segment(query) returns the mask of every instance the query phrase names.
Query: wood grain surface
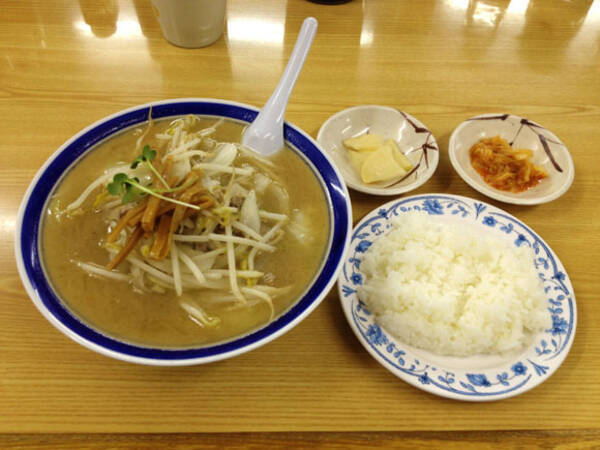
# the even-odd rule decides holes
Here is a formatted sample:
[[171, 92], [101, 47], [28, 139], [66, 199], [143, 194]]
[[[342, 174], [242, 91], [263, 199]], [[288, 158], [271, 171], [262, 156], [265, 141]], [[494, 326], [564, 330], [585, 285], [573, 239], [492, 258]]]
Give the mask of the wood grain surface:
[[[228, 0], [225, 34], [213, 45], [200, 49], [180, 49], [165, 42], [147, 0], [5, 0], [0, 7], [0, 434], [0, 446], [31, 448], [191, 448], [195, 445], [244, 447], [279, 446], [447, 446], [499, 448], [499, 443], [521, 448], [600, 448], [600, 227], [600, 125], [600, 1], [518, 0], [354, 1], [333, 7], [300, 0]], [[106, 115], [148, 101], [181, 97], [216, 97], [262, 106], [277, 82], [290, 53], [302, 20], [311, 14], [319, 20], [319, 31], [288, 107], [287, 118], [313, 136], [332, 113], [357, 104], [383, 104], [403, 109], [425, 123], [437, 138], [441, 151], [439, 167], [430, 181], [413, 193], [453, 193], [484, 200], [508, 211], [536, 230], [557, 253], [573, 282], [578, 308], [578, 329], [572, 349], [564, 364], [548, 381], [521, 396], [493, 403], [470, 404], [429, 395], [395, 378], [370, 357], [354, 337], [343, 316], [335, 288], [306, 320], [276, 341], [247, 354], [211, 365], [177, 368], [146, 367], [119, 362], [94, 353], [70, 341], [47, 322], [31, 303], [18, 277], [14, 257], [13, 238], [18, 206], [33, 176], [48, 157], [73, 134]], [[475, 114], [505, 111], [527, 117], [551, 129], [569, 148], [575, 162], [575, 181], [568, 193], [547, 205], [521, 207], [488, 200], [465, 184], [450, 165], [447, 152], [449, 135], [459, 123]], [[389, 199], [350, 192], [355, 221]], [[217, 433], [234, 434], [199, 436], [144, 433]]]
[[600, 449], [600, 432], [596, 430], [555, 430], [553, 431], [499, 431], [494, 433], [477, 431], [461, 432], [405, 432], [401, 433], [389, 432], [309, 432], [198, 434], [61, 434], [16, 434], [0, 435], [0, 444], [4, 446], [16, 447], [30, 450], [50, 448], [57, 450], [76, 449], [133, 449], [137, 450], [156, 449], [185, 450], [201, 448], [255, 449], [305, 448], [317, 449], [324, 448], [340, 449], [359, 448], [427, 449], [434, 448], [474, 450], [479, 449], [496, 449], [521, 448], [530, 450], [545, 449]]

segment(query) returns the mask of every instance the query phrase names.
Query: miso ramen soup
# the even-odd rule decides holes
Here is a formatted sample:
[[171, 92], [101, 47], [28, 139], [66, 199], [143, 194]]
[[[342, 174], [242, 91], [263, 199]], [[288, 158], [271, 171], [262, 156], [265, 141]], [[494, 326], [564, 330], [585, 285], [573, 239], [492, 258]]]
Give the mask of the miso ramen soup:
[[240, 145], [243, 125], [230, 121], [187, 116], [151, 123], [125, 132], [104, 142], [87, 154], [63, 177], [50, 201], [42, 225], [41, 247], [45, 271], [59, 298], [81, 320], [102, 333], [130, 343], [167, 348], [183, 348], [220, 342], [248, 333], [271, 322], [292, 306], [306, 290], [322, 265], [330, 233], [330, 220], [323, 188], [306, 161], [287, 147], [269, 159], [262, 158]]

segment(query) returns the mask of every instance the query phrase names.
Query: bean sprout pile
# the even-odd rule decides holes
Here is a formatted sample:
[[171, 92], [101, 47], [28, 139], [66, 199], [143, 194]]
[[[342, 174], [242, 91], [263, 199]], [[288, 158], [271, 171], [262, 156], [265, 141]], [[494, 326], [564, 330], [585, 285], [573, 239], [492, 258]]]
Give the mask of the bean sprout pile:
[[[89, 261], [74, 261], [78, 266], [91, 275], [126, 283], [138, 291], [164, 293], [171, 290], [175, 292], [183, 309], [199, 326], [215, 326], [221, 321], [218, 317], [209, 315], [203, 305], [204, 300], [227, 304], [230, 308], [249, 307], [263, 301], [268, 305], [272, 319], [275, 311], [273, 300], [289, 290], [291, 286], [275, 287], [275, 275], [259, 270], [258, 258], [275, 251], [287, 232], [299, 239], [304, 233], [301, 213], [296, 210], [291, 211], [288, 193], [276, 172], [274, 162], [259, 156], [239, 143], [219, 142], [212, 137], [223, 120], [217, 120], [210, 126], [201, 128], [197, 116], [186, 116], [172, 121], [166, 130], [154, 135], [155, 149], [145, 143], [153, 127], [151, 119], [145, 129], [137, 129], [136, 158], [131, 164], [119, 164], [107, 170], [84, 190], [78, 198], [66, 207], [65, 213], [72, 216], [91, 212], [101, 214], [106, 226], [107, 234], [100, 244], [106, 251], [108, 261], [105, 265]], [[181, 295], [194, 290], [207, 292], [197, 296]]]

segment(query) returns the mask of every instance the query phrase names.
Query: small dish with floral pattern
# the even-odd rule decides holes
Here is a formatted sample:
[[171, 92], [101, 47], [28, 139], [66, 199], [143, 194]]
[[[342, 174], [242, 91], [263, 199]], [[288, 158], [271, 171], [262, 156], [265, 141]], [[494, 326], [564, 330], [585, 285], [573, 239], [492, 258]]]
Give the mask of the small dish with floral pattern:
[[[343, 110], [330, 117], [321, 127], [318, 133], [317, 140], [325, 152], [330, 156], [341, 173], [347, 186], [355, 190], [375, 195], [397, 195], [411, 191], [424, 184], [433, 174], [437, 167], [439, 159], [439, 152], [437, 143], [433, 135], [426, 126], [417, 119], [407, 113], [391, 107], [375, 105], [360, 105]], [[413, 167], [402, 178], [366, 184], [362, 181], [361, 177], [350, 161], [350, 156], [342, 141], [346, 139], [362, 135], [367, 133], [376, 134], [381, 136], [385, 140], [390, 139], [394, 140], [405, 157], [411, 162]]]
[[[454, 168], [467, 184], [483, 194], [494, 199], [508, 203], [526, 205], [540, 204], [554, 200], [564, 194], [572, 184], [574, 177], [574, 167], [572, 158], [567, 148], [557, 136], [542, 126], [528, 119], [509, 114], [483, 114], [469, 119], [460, 124], [452, 133], [449, 143], [449, 157]], [[472, 167], [469, 152], [471, 147], [483, 138], [489, 138], [499, 136], [506, 140], [515, 149], [528, 149], [533, 151], [532, 163], [543, 168], [549, 175], [536, 185], [522, 192], [512, 192], [497, 189], [486, 183], [479, 173]]]

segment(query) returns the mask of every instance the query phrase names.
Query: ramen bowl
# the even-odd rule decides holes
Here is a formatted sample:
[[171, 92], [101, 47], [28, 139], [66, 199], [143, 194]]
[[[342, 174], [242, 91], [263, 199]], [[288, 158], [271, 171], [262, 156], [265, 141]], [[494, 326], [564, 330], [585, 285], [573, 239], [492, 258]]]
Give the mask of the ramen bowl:
[[350, 237], [352, 221], [349, 197], [342, 178], [329, 157], [311, 137], [299, 128], [286, 122], [284, 129], [286, 145], [304, 161], [318, 182], [324, 195], [329, 223], [327, 241], [319, 267], [299, 298], [270, 322], [237, 336], [210, 344], [177, 348], [138, 344], [128, 340], [118, 338], [93, 326], [74, 312], [55, 290], [45, 267], [41, 243], [41, 233], [44, 217], [49, 201], [63, 177], [80, 159], [96, 149], [102, 143], [126, 130], [138, 127], [146, 122], [150, 114], [153, 120], [173, 118], [190, 114], [213, 119], [223, 118], [243, 124], [251, 123], [259, 112], [255, 107], [225, 100], [189, 98], [154, 102], [124, 110], [102, 119], [81, 131], [67, 141], [52, 155], [35, 176], [23, 198], [16, 223], [15, 252], [19, 273], [26, 290], [34, 304], [48, 321], [68, 337], [82, 345], [101, 354], [124, 361], [144, 364], [170, 366], [200, 364], [232, 357], [264, 345], [297, 325], [315, 309], [336, 281]]

